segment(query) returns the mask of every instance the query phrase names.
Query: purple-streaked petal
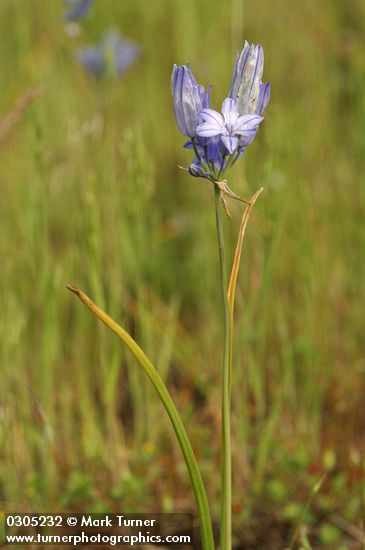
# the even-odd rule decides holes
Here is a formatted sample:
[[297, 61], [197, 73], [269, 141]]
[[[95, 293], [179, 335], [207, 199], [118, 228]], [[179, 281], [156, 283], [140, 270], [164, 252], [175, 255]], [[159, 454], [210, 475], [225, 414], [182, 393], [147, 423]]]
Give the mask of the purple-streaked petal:
[[223, 143], [227, 149], [229, 153], [230, 154], [231, 154], [236, 150], [239, 141], [237, 137], [231, 136], [222, 136], [221, 139]]
[[[193, 86], [200, 86], [197, 82], [195, 77], [192, 72], [191, 67], [189, 62], [185, 67], [186, 73], [187, 78], [188, 78]], [[200, 87], [204, 90], [203, 86]]]
[[210, 85], [204, 95], [202, 99], [202, 107], [203, 109], [211, 107], [210, 106], [210, 98], [212, 87], [212, 85]]
[[189, 65], [174, 66], [171, 81], [172, 92], [174, 99], [174, 106], [176, 119], [180, 130], [186, 135], [190, 137], [195, 137], [197, 132], [197, 126], [202, 120], [200, 113], [205, 105], [209, 102], [209, 91], [205, 93], [203, 86], [199, 85], [193, 75]]
[[237, 118], [238, 117], [238, 113], [236, 104], [235, 100], [229, 97], [224, 100], [222, 106], [222, 112], [224, 117], [226, 121], [232, 117], [232, 115], [236, 117]]
[[232, 130], [235, 126], [237, 122], [239, 115], [236, 105], [235, 101], [231, 98], [226, 98], [223, 103], [222, 107], [222, 111], [224, 119], [224, 122], [229, 134], [231, 134]]
[[183, 118], [186, 129], [186, 135], [193, 137], [196, 135], [196, 130], [198, 123], [198, 114], [202, 108], [202, 103], [199, 88], [189, 66], [181, 66], [179, 69], [181, 73], [181, 86], [177, 93], [179, 97], [174, 96], [175, 100], [179, 106], [180, 113], [179, 117]]
[[254, 139], [256, 135], [258, 130], [258, 125], [256, 128], [252, 128], [247, 130], [245, 130], [239, 133], [240, 139], [240, 144], [245, 147], [246, 147], [251, 144]]
[[183, 67], [179, 67], [174, 65], [172, 77], [172, 84], [173, 88], [172, 91], [174, 99], [174, 108], [176, 120], [179, 128], [182, 133], [186, 135], [189, 135], [185, 122], [182, 103], [183, 101], [183, 74], [184, 72]]
[[175, 64], [174, 63], [171, 77], [171, 94], [174, 95], [175, 89], [176, 81], [178, 77], [179, 71], [179, 67]]
[[202, 118], [205, 122], [213, 122], [219, 125], [224, 126], [224, 120], [221, 114], [216, 111], [212, 109], [204, 108], [206, 109], [201, 110], [200, 114]]
[[229, 96], [233, 98], [237, 97], [240, 84], [240, 80], [241, 76], [247, 61], [248, 56], [250, 52], [250, 47], [249, 42], [245, 41], [244, 47], [240, 55], [237, 51], [236, 59], [237, 57], [236, 62], [232, 80]]
[[209, 163], [217, 163], [221, 164], [225, 150], [224, 146], [222, 145], [221, 136], [217, 136], [209, 139], [205, 150], [206, 152], [205, 156]]
[[219, 157], [215, 163], [215, 166], [218, 171], [221, 171], [226, 168], [227, 164], [227, 152], [226, 148], [222, 142], [221, 140], [221, 146], [224, 151], [224, 153], [220, 158]]
[[261, 84], [260, 87], [259, 95], [256, 109], [256, 113], [260, 115], [262, 114], [268, 103], [270, 98], [270, 84], [268, 81], [267, 83]]
[[190, 136], [195, 136], [198, 123], [198, 114], [202, 107], [199, 93], [198, 86], [194, 83], [195, 79], [190, 78], [191, 73], [190, 69], [184, 69], [183, 77], [182, 100], [182, 108], [189, 137]]
[[222, 129], [221, 125], [216, 123], [214, 121], [210, 122], [205, 122], [201, 124], [197, 127], [197, 134], [202, 137], [212, 137], [223, 134], [222, 133]]
[[234, 133], [240, 134], [243, 131], [254, 129], [257, 129], [259, 125], [262, 121], [263, 117], [254, 114], [252, 115], [244, 115], [238, 118], [237, 122], [234, 128]]

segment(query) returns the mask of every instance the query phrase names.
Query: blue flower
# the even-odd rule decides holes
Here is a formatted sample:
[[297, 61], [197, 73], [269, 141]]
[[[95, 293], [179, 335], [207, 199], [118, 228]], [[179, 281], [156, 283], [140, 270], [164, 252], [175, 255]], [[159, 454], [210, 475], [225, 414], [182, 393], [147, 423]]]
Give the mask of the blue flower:
[[263, 119], [262, 114], [270, 98], [270, 84], [262, 82], [263, 66], [264, 60], [262, 46], [250, 45], [246, 42], [242, 52], [237, 57], [229, 95], [224, 101], [222, 107], [222, 114], [210, 108], [210, 86], [206, 92], [204, 87], [198, 83], [193, 75], [189, 65], [178, 66], [174, 65], [172, 75], [171, 86], [174, 102], [175, 115], [179, 129], [191, 139], [184, 146], [194, 151], [195, 155], [189, 169], [191, 176], [207, 178], [217, 183], [224, 173], [229, 168], [244, 154], [246, 149], [252, 142]]
[[87, 46], [77, 50], [76, 57], [81, 64], [92, 74], [96, 77], [101, 77], [105, 70], [105, 63], [104, 54], [103, 50], [98, 47], [100, 46]]
[[197, 128], [197, 134], [201, 137], [206, 137], [210, 138], [220, 136], [222, 142], [230, 155], [234, 153], [238, 147], [247, 147], [253, 140], [257, 132], [259, 125], [264, 118], [255, 114], [249, 114], [240, 116], [235, 101], [231, 98], [226, 98], [223, 103], [222, 108], [222, 114], [208, 108], [204, 109], [200, 112], [203, 121]]
[[262, 78], [264, 62], [264, 56], [262, 46], [258, 45], [249, 45], [246, 41], [242, 52], [238, 55], [235, 67], [229, 96], [236, 101], [237, 108], [240, 115], [255, 113], [261, 115], [270, 98], [270, 87], [269, 83], [262, 84]]
[[102, 47], [106, 58], [110, 57], [113, 68], [117, 76], [121, 76], [135, 61], [139, 54], [139, 47], [135, 42], [127, 40], [121, 38], [117, 32], [110, 31], [102, 38]]
[[209, 177], [209, 173], [205, 171], [203, 167], [201, 162], [195, 157], [192, 162], [188, 170], [190, 174], [194, 177], [210, 178]]
[[105, 34], [97, 45], [90, 45], [79, 49], [76, 53], [76, 57], [81, 64], [92, 74], [96, 77], [100, 77], [109, 71], [119, 77], [130, 67], [139, 55], [139, 48], [137, 44], [132, 41], [121, 39], [120, 35], [112, 30]]
[[206, 93], [204, 87], [197, 83], [196, 79], [193, 75], [189, 64], [181, 66], [174, 65], [171, 80], [171, 88], [174, 100], [175, 115], [180, 131], [187, 136], [194, 137], [196, 134], [199, 121], [199, 114], [202, 109], [209, 107], [210, 101], [210, 87]]
[[88, 13], [91, 6], [94, 0], [64, 0], [68, 8], [64, 15], [65, 19], [70, 21], [80, 19], [84, 17]]
[[[194, 151], [196, 155], [193, 159], [189, 169], [190, 174], [199, 177], [211, 178], [211, 170], [220, 170], [224, 161], [224, 156], [225, 148], [219, 138], [213, 138], [209, 139], [203, 138], [197, 136], [185, 143], [184, 148]], [[205, 164], [209, 168], [204, 168]]]

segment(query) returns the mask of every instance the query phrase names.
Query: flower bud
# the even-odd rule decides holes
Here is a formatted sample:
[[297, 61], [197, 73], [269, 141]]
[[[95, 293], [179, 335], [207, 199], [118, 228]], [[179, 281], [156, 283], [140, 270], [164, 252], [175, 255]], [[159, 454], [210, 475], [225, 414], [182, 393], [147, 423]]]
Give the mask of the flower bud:
[[209, 107], [209, 102], [210, 88], [206, 93], [203, 86], [199, 85], [193, 75], [189, 65], [178, 66], [174, 64], [171, 81], [171, 89], [174, 100], [175, 115], [180, 131], [187, 136], [192, 137], [196, 136], [196, 131], [199, 121], [199, 113], [204, 108]]
[[195, 161], [196, 162], [193, 161], [189, 168], [189, 172], [191, 176], [198, 177], [205, 177], [205, 173], [201, 165]]

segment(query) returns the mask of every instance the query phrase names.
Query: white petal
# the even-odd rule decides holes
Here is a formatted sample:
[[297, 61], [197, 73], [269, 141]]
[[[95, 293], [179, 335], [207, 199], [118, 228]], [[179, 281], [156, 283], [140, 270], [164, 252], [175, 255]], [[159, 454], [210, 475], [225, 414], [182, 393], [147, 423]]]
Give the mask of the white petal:
[[234, 152], [238, 145], [238, 139], [239, 138], [230, 136], [231, 137], [224, 136], [223, 135], [221, 139], [230, 154], [231, 154]]

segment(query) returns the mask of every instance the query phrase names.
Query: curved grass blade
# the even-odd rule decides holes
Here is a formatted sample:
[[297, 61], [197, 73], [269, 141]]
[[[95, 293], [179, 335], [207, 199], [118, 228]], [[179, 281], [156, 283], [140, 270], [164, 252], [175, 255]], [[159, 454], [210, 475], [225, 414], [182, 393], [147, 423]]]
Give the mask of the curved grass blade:
[[168, 414], [179, 442], [189, 474], [195, 498], [198, 512], [203, 550], [214, 550], [214, 542], [208, 501], [198, 465], [190, 442], [180, 416], [166, 387], [161, 377], [147, 356], [134, 340], [125, 330], [100, 308], [82, 291], [78, 288], [71, 285], [66, 285], [69, 290], [74, 293], [89, 310], [113, 332], [119, 337], [133, 355], [152, 383], [156, 390]]

